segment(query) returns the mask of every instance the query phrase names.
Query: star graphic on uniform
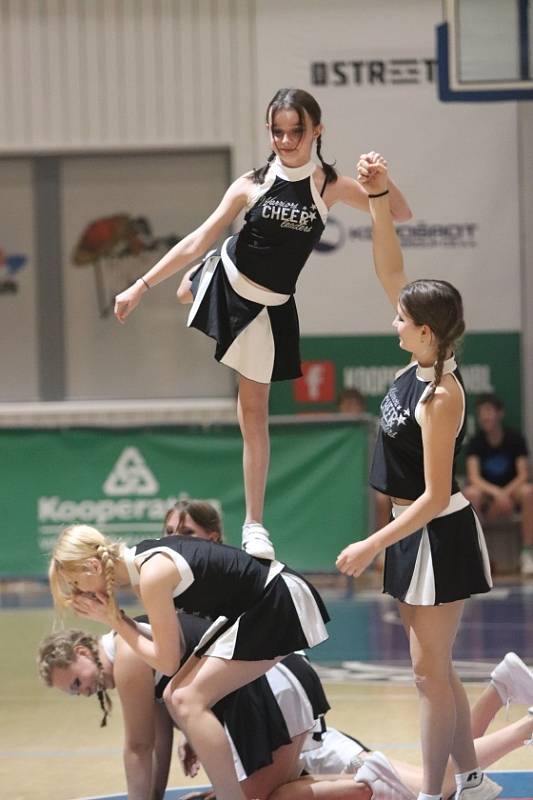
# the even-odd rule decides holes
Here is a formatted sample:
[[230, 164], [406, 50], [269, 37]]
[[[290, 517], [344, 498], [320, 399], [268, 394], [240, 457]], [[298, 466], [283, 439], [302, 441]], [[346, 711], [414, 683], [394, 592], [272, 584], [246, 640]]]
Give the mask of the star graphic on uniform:
[[316, 205], [314, 203], [309, 207], [313, 210], [316, 210]]
[[403, 413], [402, 413], [398, 416], [397, 420], [397, 424], [400, 425], [401, 425], [405, 424], [406, 420], [406, 415]]
[[315, 220], [317, 216], [316, 211], [312, 211], [314, 212], [309, 213], [309, 220], [313, 221]]

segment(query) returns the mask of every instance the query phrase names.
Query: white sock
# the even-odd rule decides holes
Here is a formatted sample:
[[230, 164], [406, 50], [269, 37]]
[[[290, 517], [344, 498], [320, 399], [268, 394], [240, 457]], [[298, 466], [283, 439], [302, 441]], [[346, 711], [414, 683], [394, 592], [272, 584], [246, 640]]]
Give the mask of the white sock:
[[457, 773], [455, 776], [456, 785], [458, 789], [477, 786], [481, 783], [483, 773], [478, 766], [477, 768], [464, 773]]
[[421, 792], [418, 795], [418, 796], [417, 800], [442, 800], [442, 794], [434, 795]]

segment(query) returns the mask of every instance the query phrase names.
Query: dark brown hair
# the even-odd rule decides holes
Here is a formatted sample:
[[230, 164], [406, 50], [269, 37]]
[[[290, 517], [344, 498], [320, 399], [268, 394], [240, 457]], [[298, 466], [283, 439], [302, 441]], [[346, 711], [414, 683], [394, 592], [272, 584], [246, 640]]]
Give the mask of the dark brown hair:
[[437, 357], [434, 364], [435, 376], [425, 397], [423, 402], [428, 402], [433, 398], [436, 388], [441, 382], [444, 363], [447, 352], [450, 348], [455, 349], [457, 343], [465, 331], [462, 298], [457, 289], [447, 281], [430, 279], [421, 279], [412, 282], [403, 287], [399, 297], [399, 304], [417, 326], [428, 325], [437, 340]]
[[488, 404], [498, 411], [502, 411], [504, 409], [504, 405], [502, 401], [496, 394], [492, 393], [485, 393], [477, 396], [475, 402], [475, 407], [477, 411], [482, 405]]
[[[295, 88], [283, 88], [278, 90], [268, 105], [266, 113], [266, 123], [271, 124], [274, 120], [275, 114], [280, 110], [294, 110], [298, 115], [300, 125], [305, 128], [305, 111], [308, 114], [314, 127], [320, 124], [322, 115], [321, 108], [313, 96], [304, 90]], [[337, 174], [333, 165], [325, 162], [321, 154], [322, 138], [319, 134], [316, 144], [316, 153], [324, 171], [327, 183], [334, 183], [337, 179]], [[252, 181], [258, 184], [263, 184], [270, 164], [275, 159], [275, 153], [271, 152], [264, 166], [253, 170]]]
[[203, 528], [206, 532], [218, 534], [216, 541], [220, 543], [224, 542], [222, 521], [219, 513], [214, 505], [208, 501], [192, 499], [193, 500], [179, 500], [167, 513], [165, 519], [165, 523], [176, 510], [179, 514], [178, 523], [176, 530], [177, 534], [181, 534], [185, 527], [185, 519], [187, 514], [191, 517], [196, 524]]

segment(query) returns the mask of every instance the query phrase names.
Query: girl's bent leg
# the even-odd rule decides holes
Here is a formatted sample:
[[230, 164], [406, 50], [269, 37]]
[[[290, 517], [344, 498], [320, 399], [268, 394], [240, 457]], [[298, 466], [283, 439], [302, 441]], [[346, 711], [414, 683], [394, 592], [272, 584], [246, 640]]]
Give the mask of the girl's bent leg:
[[186, 675], [181, 682], [178, 676], [170, 682], [165, 691], [164, 699], [170, 714], [184, 733], [198, 756], [215, 789], [217, 800], [247, 800], [240, 785], [235, 770], [231, 748], [223, 727], [210, 709], [218, 700], [260, 676], [276, 663], [276, 660], [255, 662], [229, 661], [213, 657], [204, 657]]
[[272, 763], [259, 769], [240, 783], [246, 797], [250, 800], [254, 798], [269, 798], [273, 791], [284, 784], [295, 779], [299, 775], [298, 764], [301, 751], [308, 734], [304, 733], [294, 737], [289, 744], [279, 747], [272, 755]]

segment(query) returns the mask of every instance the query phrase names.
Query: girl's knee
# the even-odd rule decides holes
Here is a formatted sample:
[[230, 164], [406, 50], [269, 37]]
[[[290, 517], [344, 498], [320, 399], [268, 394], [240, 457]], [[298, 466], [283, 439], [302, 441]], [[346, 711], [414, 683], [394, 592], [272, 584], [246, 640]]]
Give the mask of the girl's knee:
[[201, 701], [190, 687], [178, 687], [170, 690], [170, 683], [165, 690], [163, 696], [164, 701], [171, 711], [172, 715], [179, 724], [186, 724], [188, 719], [206, 709]]
[[433, 696], [448, 691], [451, 687], [449, 671], [444, 670], [439, 666], [434, 668], [414, 668], [413, 673], [415, 686], [419, 694], [426, 696]]

